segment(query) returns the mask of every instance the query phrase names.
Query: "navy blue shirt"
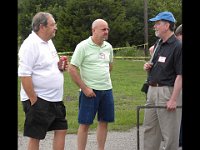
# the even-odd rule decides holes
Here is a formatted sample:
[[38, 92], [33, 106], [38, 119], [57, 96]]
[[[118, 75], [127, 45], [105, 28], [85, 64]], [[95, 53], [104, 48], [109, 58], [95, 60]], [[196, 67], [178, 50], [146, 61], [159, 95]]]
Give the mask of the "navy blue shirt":
[[149, 73], [148, 80], [148, 82], [162, 84], [160, 85], [173, 86], [177, 75], [182, 75], [182, 43], [174, 36], [176, 35], [172, 35], [167, 41], [163, 43], [161, 39], [160, 43], [160, 47], [157, 49], [157, 53], [155, 53], [153, 60], [153, 66]]

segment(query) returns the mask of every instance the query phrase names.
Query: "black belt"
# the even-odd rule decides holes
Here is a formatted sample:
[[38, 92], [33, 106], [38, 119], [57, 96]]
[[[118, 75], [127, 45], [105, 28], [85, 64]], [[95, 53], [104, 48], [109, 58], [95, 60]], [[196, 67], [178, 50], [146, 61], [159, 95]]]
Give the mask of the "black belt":
[[149, 86], [158, 87], [165, 86], [165, 85], [157, 83], [149, 83], [148, 82]]

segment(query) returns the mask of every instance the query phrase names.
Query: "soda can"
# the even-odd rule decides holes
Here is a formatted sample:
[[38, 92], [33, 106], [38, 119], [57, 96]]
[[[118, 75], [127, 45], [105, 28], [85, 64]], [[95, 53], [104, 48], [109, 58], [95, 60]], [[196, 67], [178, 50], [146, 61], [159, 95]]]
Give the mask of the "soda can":
[[60, 56], [59, 65], [58, 63], [58, 68], [62, 71], [66, 70], [65, 69], [65, 67], [67, 63], [67, 56]]

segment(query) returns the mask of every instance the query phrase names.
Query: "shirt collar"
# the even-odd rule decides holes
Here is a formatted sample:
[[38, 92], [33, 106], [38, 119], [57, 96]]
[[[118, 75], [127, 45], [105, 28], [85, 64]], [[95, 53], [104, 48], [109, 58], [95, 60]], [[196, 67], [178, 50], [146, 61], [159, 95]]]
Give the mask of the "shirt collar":
[[40, 43], [44, 43], [46, 44], [49, 43], [43, 40], [33, 31], [32, 30], [32, 34], [35, 40]]
[[174, 34], [172, 34], [172, 36], [168, 38], [168, 40], [164, 43], [169, 43], [169, 44], [174, 42], [176, 39], [176, 38]]
[[[100, 47], [98, 46], [100, 45], [95, 44], [92, 40], [92, 36], [91, 36], [87, 39], [89, 39], [89, 42], [87, 42], [91, 45]], [[103, 45], [102, 43], [101, 47], [105, 47], [107, 45], [105, 41], [103, 41]]]

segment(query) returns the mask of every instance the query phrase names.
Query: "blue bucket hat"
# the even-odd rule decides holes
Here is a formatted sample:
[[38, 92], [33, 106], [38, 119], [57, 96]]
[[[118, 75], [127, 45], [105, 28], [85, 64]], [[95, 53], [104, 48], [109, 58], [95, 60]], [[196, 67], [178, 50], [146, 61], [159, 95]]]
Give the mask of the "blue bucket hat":
[[167, 11], [163, 12], [162, 12], [158, 14], [158, 15], [153, 18], [149, 19], [149, 21], [154, 21], [165, 20], [175, 23], [176, 21], [172, 13]]

